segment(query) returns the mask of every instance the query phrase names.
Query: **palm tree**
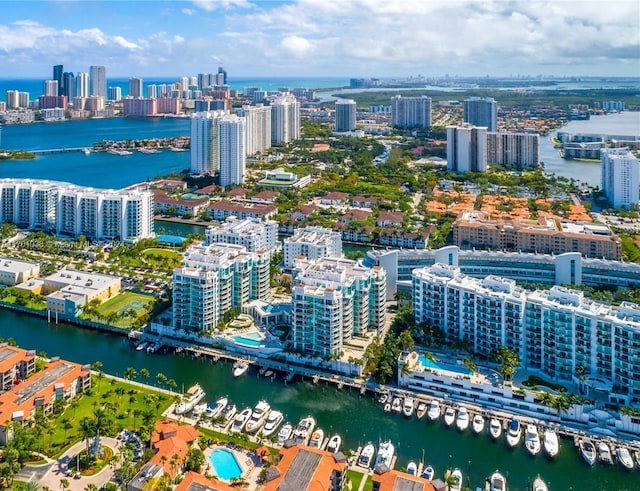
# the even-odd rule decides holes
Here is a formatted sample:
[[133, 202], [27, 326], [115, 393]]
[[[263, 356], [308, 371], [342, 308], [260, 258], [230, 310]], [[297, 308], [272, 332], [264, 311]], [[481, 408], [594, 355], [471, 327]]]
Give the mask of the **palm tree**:
[[86, 448], [87, 456], [89, 453], [89, 443], [90, 439], [94, 436], [95, 432], [94, 427], [94, 423], [89, 417], [85, 417], [80, 420], [79, 427], [80, 432], [82, 439], [86, 441]]
[[167, 382], [167, 376], [162, 373], [158, 373], [156, 377], [156, 379], [159, 385], [161, 385]]
[[67, 431], [73, 427], [68, 417], [67, 419], [66, 417], [61, 420], [61, 423], [64, 430], [64, 439], [66, 443], [66, 441]]
[[144, 378], [142, 379], [147, 379], [150, 377], [150, 373], [148, 369], [144, 368], [141, 368], [139, 372], [140, 377]]
[[124, 373], [124, 378], [127, 380], [129, 380], [137, 376], [137, 371], [132, 367], [127, 367]]
[[64, 478], [60, 480], [60, 486], [62, 490], [66, 491], [70, 486], [69, 480], [65, 478]]

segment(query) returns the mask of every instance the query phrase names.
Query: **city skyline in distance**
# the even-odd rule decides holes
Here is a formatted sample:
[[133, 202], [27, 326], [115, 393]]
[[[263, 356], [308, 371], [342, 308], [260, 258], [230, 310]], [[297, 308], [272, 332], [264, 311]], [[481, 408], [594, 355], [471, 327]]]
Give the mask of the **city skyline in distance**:
[[289, 1], [203, 0], [175, 2], [129, 1], [116, 2], [6, 1], [0, 28], [0, 49], [3, 53], [3, 78], [49, 78], [53, 65], [61, 64], [70, 71], [87, 71], [90, 65], [106, 65], [108, 77], [192, 75], [222, 66], [235, 76], [383, 77], [415, 75], [434, 76], [514, 76], [518, 75], [631, 77], [640, 75], [640, 3], [633, 1], [548, 2], [447, 0], [390, 2], [381, 0], [293, 0]]

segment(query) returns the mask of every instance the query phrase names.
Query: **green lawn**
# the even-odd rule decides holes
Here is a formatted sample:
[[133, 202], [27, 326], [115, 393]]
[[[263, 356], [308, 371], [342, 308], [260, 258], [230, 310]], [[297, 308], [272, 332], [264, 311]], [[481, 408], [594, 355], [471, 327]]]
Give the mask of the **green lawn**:
[[[153, 409], [156, 415], [156, 420], [160, 419], [161, 415], [173, 402], [171, 396], [148, 389], [105, 377], [101, 378], [95, 375], [91, 378], [93, 386], [90, 392], [82, 395], [76, 399], [77, 408], [72, 402], [61, 415], [52, 419], [53, 432], [44, 436], [48, 456], [56, 456], [72, 444], [81, 440], [81, 434], [79, 430], [79, 422], [85, 417], [92, 418], [95, 410], [104, 407], [105, 403], [110, 402], [115, 405], [115, 425], [113, 433], [115, 435], [124, 428], [137, 429], [141, 423], [140, 412], [149, 407]], [[150, 406], [144, 398], [149, 394], [156, 394], [157, 402]]]
[[371, 476], [367, 476], [367, 480], [364, 486], [364, 491], [372, 491], [373, 489], [373, 481]]
[[358, 491], [359, 487], [364, 476], [362, 473], [354, 470], [347, 470], [347, 476], [349, 480], [351, 483], [351, 488], [349, 488], [353, 491]]
[[179, 266], [182, 261], [182, 255], [174, 250], [159, 248], [148, 248], [142, 252], [141, 257], [148, 265], [159, 268], [173, 268]]
[[[154, 296], [125, 291], [108, 300], [96, 308], [101, 317], [90, 316], [87, 314], [81, 314], [80, 317], [97, 322], [105, 323], [108, 316], [112, 314], [118, 314], [133, 309], [137, 311], [137, 318], [141, 317], [151, 310], [145, 306], [150, 303], [154, 304], [156, 300]], [[130, 316], [125, 318], [117, 318], [108, 323], [116, 327], [131, 329], [133, 320]]]

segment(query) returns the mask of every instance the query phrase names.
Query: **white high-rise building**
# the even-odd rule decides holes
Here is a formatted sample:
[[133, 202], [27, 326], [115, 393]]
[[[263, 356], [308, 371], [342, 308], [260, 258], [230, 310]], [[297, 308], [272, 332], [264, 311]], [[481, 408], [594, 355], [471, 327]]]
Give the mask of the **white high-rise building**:
[[485, 172], [487, 167], [487, 152], [486, 148], [487, 132], [487, 128], [466, 125], [462, 126], [447, 126], [447, 170], [458, 173], [471, 172]]
[[355, 101], [350, 99], [338, 99], [335, 103], [335, 132], [348, 132], [356, 130], [356, 112], [357, 106]]
[[121, 101], [122, 99], [122, 92], [121, 87], [118, 86], [108, 87], [108, 99], [112, 101]]
[[220, 118], [215, 119], [213, 124], [217, 126], [217, 136], [215, 130], [212, 143], [219, 156], [219, 175], [220, 185], [225, 187], [244, 183], [245, 176], [246, 156], [245, 143], [245, 119], [236, 115], [230, 114], [226, 114]]
[[238, 116], [245, 118], [246, 122], [246, 155], [252, 155], [264, 152], [271, 147], [271, 106], [265, 106], [259, 104], [255, 106], [244, 105], [237, 112]]
[[272, 125], [271, 123], [272, 134], [271, 141], [273, 145], [283, 145], [300, 138], [300, 104], [290, 92], [277, 98], [272, 102], [271, 107]]
[[76, 97], [87, 97], [90, 95], [89, 86], [89, 74], [86, 72], [78, 72], [75, 81], [75, 93]]
[[426, 96], [414, 97], [403, 97], [398, 95], [391, 98], [391, 106], [392, 126], [398, 128], [414, 128], [427, 129], [431, 127], [432, 119], [432, 102], [431, 98]]
[[640, 200], [640, 161], [626, 148], [601, 149], [602, 175], [602, 188], [604, 193], [611, 204], [615, 208], [630, 208], [639, 204]]
[[499, 132], [487, 132], [487, 163], [503, 165], [515, 168], [519, 170], [526, 169], [535, 169], [539, 163], [539, 135], [534, 133], [517, 133], [503, 131]]
[[6, 93], [6, 105], [7, 109], [17, 109], [20, 107], [19, 102], [19, 94], [20, 94], [18, 90], [7, 90]]
[[104, 66], [91, 66], [89, 73], [89, 95], [96, 96], [101, 96], [106, 98], [107, 94], [107, 87], [106, 70]]
[[284, 264], [285, 268], [293, 268], [295, 265], [295, 261], [301, 258], [311, 259], [328, 258], [340, 258], [342, 255], [342, 241], [340, 232], [335, 231], [327, 228], [314, 226], [308, 227], [298, 228], [292, 237], [284, 238]]
[[45, 80], [43, 86], [43, 95], [48, 96], [58, 96], [58, 90], [59, 84], [57, 80]]
[[28, 108], [30, 103], [30, 96], [29, 92], [26, 92], [22, 91], [20, 92], [19, 93], [19, 107], [22, 108]]
[[239, 219], [233, 216], [228, 218], [222, 223], [208, 227], [205, 234], [206, 240], [206, 245], [217, 243], [233, 244], [243, 246], [250, 252], [265, 251], [274, 252], [278, 245], [277, 237], [278, 227], [278, 223], [274, 220], [262, 220], [255, 218]]
[[497, 102], [492, 98], [471, 97], [471, 98], [464, 100], [464, 122], [468, 123], [473, 126], [484, 127], [493, 132], [497, 131]]
[[190, 133], [191, 137], [190, 152], [191, 159], [190, 172], [193, 174], [208, 174], [212, 175], [220, 171], [219, 156], [212, 142], [214, 135], [214, 129], [217, 137], [217, 128], [214, 124], [215, 119], [223, 116], [226, 113], [222, 111], [205, 111], [192, 114], [191, 119], [191, 129]]
[[360, 266], [354, 261], [345, 259], [323, 258], [312, 260], [298, 260], [293, 274], [292, 307], [292, 332], [294, 349], [324, 357], [341, 353], [345, 342], [347, 342], [356, 334], [364, 334], [373, 330], [377, 332], [384, 326], [386, 310], [386, 275], [383, 269], [379, 267], [371, 269]]

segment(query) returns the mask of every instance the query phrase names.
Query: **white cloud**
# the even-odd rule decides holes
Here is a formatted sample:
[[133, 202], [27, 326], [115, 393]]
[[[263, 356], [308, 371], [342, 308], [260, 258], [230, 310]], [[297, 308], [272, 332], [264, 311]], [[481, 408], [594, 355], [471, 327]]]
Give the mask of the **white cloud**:
[[217, 9], [218, 8], [229, 9], [233, 7], [245, 8], [249, 8], [253, 6], [251, 3], [246, 0], [193, 0], [193, 3], [199, 8], [209, 12]]
[[283, 38], [279, 46], [286, 51], [286, 52], [295, 57], [300, 58], [310, 55], [313, 48], [311, 42], [303, 37], [293, 35]]
[[184, 8], [180, 10], [182, 13], [188, 16], [191, 16], [195, 14], [195, 10], [187, 8]]

